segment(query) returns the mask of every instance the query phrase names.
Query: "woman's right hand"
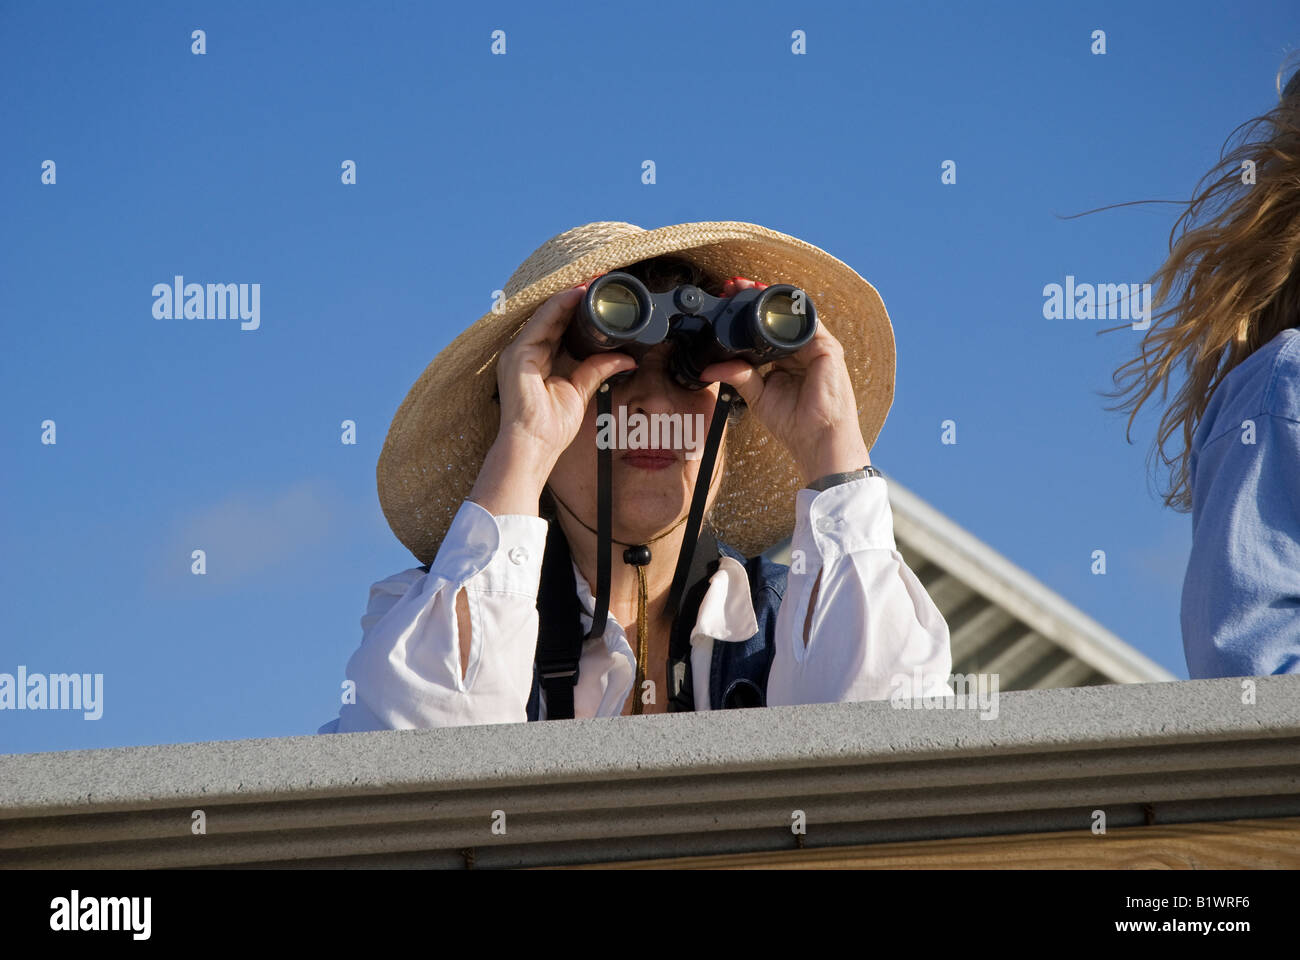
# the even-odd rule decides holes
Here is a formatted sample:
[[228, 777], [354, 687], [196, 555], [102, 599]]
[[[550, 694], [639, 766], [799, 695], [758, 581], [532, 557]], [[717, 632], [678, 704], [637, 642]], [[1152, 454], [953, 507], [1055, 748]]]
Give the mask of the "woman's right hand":
[[542, 304], [497, 358], [497, 376], [501, 415], [497, 438], [489, 451], [469, 498], [497, 515], [512, 513], [536, 514], [540, 494], [558, 457], [577, 436], [592, 397], [601, 383], [618, 372], [635, 369], [637, 363], [627, 354], [616, 352], [597, 353], [579, 363], [559, 352], [564, 333], [589, 285], [585, 283], [556, 294]]

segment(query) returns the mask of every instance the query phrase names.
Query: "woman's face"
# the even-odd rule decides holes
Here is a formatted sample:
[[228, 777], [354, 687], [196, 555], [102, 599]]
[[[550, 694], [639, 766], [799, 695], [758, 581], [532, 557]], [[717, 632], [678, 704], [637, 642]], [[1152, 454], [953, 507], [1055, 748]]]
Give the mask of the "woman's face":
[[[659, 446], [677, 448], [656, 450], [620, 448], [617, 430], [612, 431], [612, 536], [628, 543], [643, 543], [670, 527], [689, 511], [708, 429], [719, 390], [717, 382], [695, 392], [679, 386], [666, 368], [671, 345], [667, 340], [648, 351], [630, 378], [612, 386], [611, 409], [615, 425], [626, 417], [630, 442], [636, 418], [649, 424], [655, 414], [678, 414], [671, 419], [684, 428], [673, 435], [662, 429], [665, 420], [660, 420]], [[597, 404], [593, 397], [576, 438], [560, 456], [550, 476], [549, 486], [593, 530], [597, 525]], [[578, 364], [566, 351], [559, 351], [552, 372], [566, 377]], [[725, 434], [707, 505], [712, 506], [724, 472]], [[684, 438], [694, 442], [694, 451], [681, 448]], [[646, 444], [654, 439], [646, 429]]]

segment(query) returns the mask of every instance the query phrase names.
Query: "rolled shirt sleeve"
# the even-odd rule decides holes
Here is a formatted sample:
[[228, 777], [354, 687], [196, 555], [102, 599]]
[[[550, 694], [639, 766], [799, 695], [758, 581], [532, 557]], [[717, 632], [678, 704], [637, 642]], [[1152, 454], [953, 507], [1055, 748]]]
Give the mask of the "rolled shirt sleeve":
[[[538, 630], [537, 597], [548, 522], [534, 515], [495, 515], [468, 499], [460, 505], [427, 575], [417, 567], [372, 585], [366, 614], [362, 617], [363, 641], [347, 665], [346, 676], [355, 686], [355, 701], [342, 706], [336, 732], [416, 728], [525, 721]], [[472, 627], [468, 662], [463, 676], [454, 598], [464, 588]]]
[[[777, 623], [777, 647], [769, 677], [767, 702], [772, 705], [889, 699], [895, 693], [950, 696], [951, 653], [948, 627], [937, 607], [897, 550], [885, 478], [869, 477], [818, 491], [803, 489], [796, 494], [796, 523], [791, 542], [791, 568]], [[805, 649], [804, 629], [811, 593], [820, 573], [821, 579]], [[919, 668], [924, 689], [913, 692], [913, 680]]]

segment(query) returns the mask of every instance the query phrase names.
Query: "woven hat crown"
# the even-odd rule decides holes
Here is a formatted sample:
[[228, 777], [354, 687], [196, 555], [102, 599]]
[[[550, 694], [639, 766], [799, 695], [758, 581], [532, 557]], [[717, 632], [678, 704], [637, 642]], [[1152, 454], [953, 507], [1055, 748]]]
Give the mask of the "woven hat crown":
[[532, 284], [600, 249], [613, 241], [623, 237], [646, 232], [643, 228], [626, 222], [606, 221], [590, 223], [558, 234], [540, 245], [513, 273], [503, 288], [506, 298], [512, 297]]

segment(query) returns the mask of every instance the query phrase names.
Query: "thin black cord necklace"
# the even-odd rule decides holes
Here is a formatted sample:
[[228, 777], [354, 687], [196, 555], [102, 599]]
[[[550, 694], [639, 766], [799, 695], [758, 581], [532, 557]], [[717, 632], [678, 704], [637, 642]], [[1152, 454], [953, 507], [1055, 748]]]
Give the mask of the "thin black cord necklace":
[[[641, 693], [645, 679], [648, 654], [647, 580], [645, 570], [651, 559], [649, 545], [669, 535], [689, 519], [689, 513], [663, 533], [642, 544], [631, 544], [610, 537], [611, 541], [629, 548], [624, 551], [624, 562], [636, 568], [638, 579], [637, 633], [636, 668], [633, 689], [633, 715], [642, 714], [642, 700]], [[597, 531], [585, 523], [548, 485], [545, 489], [574, 519], [590, 532], [599, 536]]]

